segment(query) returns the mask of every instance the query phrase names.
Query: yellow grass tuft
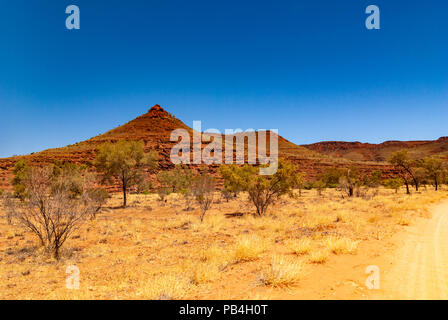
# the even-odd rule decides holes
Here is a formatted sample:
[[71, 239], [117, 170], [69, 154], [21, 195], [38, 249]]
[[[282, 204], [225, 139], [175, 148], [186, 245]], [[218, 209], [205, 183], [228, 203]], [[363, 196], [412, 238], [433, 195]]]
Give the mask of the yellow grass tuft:
[[287, 244], [288, 248], [295, 254], [299, 255], [303, 255], [308, 254], [311, 250], [311, 240], [307, 239], [308, 238], [304, 238], [302, 239], [294, 239], [290, 240]]
[[181, 299], [185, 297], [189, 289], [190, 285], [190, 281], [187, 279], [179, 275], [171, 274], [165, 274], [154, 277], [154, 279], [148, 280], [147, 286], [143, 288], [143, 296], [148, 299], [153, 300], [170, 300]]
[[241, 262], [252, 261], [258, 259], [265, 250], [267, 246], [266, 240], [260, 238], [255, 236], [243, 236], [236, 240], [233, 253], [235, 262]]
[[354, 254], [357, 252], [358, 242], [350, 239], [344, 238], [339, 238], [331, 236], [332, 237], [328, 237], [325, 241], [326, 246], [329, 250], [335, 254]]
[[262, 274], [260, 279], [263, 284], [267, 286], [278, 287], [287, 287], [291, 286], [295, 284], [303, 278], [304, 274], [304, 268], [301, 262], [283, 257], [276, 256], [273, 259], [269, 267], [264, 270]]
[[329, 254], [327, 250], [321, 250], [313, 252], [310, 255], [309, 261], [314, 264], [323, 264], [328, 260], [329, 256]]

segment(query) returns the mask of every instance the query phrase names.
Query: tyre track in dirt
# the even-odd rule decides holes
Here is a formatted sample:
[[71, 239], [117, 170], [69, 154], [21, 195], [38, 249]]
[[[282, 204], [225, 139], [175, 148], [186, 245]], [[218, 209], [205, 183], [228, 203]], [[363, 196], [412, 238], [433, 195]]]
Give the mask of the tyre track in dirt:
[[434, 207], [431, 218], [420, 222], [413, 226], [409, 227], [409, 233], [403, 238], [401, 247], [395, 252], [391, 268], [383, 274], [381, 271], [380, 290], [373, 294], [372, 298], [377, 299], [448, 299], [448, 201]]

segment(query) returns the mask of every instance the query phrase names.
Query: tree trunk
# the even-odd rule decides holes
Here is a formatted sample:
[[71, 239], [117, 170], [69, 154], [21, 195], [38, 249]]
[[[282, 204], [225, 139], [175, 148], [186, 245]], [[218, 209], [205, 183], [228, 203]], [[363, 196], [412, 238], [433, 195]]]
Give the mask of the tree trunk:
[[438, 181], [436, 177], [435, 180], [435, 190], [438, 191]]
[[59, 260], [59, 245], [55, 245], [54, 252], [54, 258], [57, 260]]
[[409, 185], [410, 184], [406, 181], [405, 180], [406, 192], [408, 194], [410, 194]]
[[354, 193], [353, 187], [349, 187], [349, 197], [352, 197]]
[[416, 191], [419, 191], [419, 184], [417, 180], [418, 179], [413, 178], [413, 179], [415, 186]]
[[127, 203], [127, 187], [125, 182], [123, 181], [122, 185], [123, 193], [123, 207], [126, 207]]

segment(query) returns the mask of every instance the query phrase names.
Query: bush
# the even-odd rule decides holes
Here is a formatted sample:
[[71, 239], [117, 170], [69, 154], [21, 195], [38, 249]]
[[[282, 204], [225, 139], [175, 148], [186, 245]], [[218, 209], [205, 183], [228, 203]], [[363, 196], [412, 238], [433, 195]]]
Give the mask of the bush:
[[335, 188], [339, 185], [339, 181], [340, 177], [344, 175], [344, 170], [342, 169], [334, 168], [330, 168], [325, 171], [325, 172], [318, 175], [317, 180], [324, 182], [326, 187], [331, 188]]
[[283, 195], [288, 194], [293, 197], [293, 188], [297, 187], [300, 181], [301, 175], [296, 172], [297, 168], [287, 161], [279, 159], [278, 168], [276, 173], [272, 175], [259, 175], [256, 167], [248, 165], [240, 166], [235, 165], [221, 166], [220, 171], [226, 182], [231, 188], [248, 192], [250, 201], [254, 204], [258, 216], [262, 216], [271, 205]]
[[307, 190], [312, 190], [313, 188], [313, 184], [314, 186], [313, 182], [309, 181], [306, 181], [304, 184], [304, 189]]
[[404, 183], [402, 179], [398, 177], [395, 178], [391, 178], [384, 181], [384, 185], [385, 187], [390, 189], [394, 189], [397, 194], [398, 190]]
[[157, 176], [158, 179], [162, 186], [169, 189], [174, 193], [184, 191], [190, 188], [194, 175], [193, 171], [184, 165], [176, 165], [174, 170], [168, 171], [161, 171]]
[[100, 188], [96, 189], [92, 189], [88, 190], [89, 199], [92, 201], [92, 211], [91, 213], [92, 219], [96, 218], [96, 215], [106, 203], [109, 198], [111, 197], [108, 192], [104, 189]]
[[25, 178], [21, 180], [24, 188], [23, 198], [20, 200], [9, 197], [4, 198], [4, 202], [8, 217], [19, 225], [35, 234], [39, 239], [42, 245], [51, 250], [55, 258], [59, 259], [60, 248], [84, 219], [88, 215], [98, 210], [98, 202], [92, 196], [97, 193], [93, 191], [92, 182], [88, 175], [84, 173], [78, 194], [74, 196], [72, 192], [71, 177], [54, 175], [54, 167], [49, 167], [29, 169]]
[[193, 194], [201, 209], [201, 214], [200, 218], [201, 222], [203, 221], [205, 214], [210, 208], [213, 202], [214, 195], [215, 189], [215, 182], [212, 176], [206, 175], [203, 175], [196, 177], [192, 185], [192, 190]]
[[172, 192], [169, 189], [165, 188], [159, 188], [157, 192], [159, 197], [159, 201], [163, 202], [167, 202], [167, 201], [166, 197]]
[[346, 169], [344, 175], [339, 178], [339, 187], [343, 193], [347, 195], [348, 197], [352, 197], [355, 195], [355, 191], [356, 191], [361, 187], [362, 183], [361, 179], [360, 178], [359, 173], [357, 168], [353, 166], [349, 167], [351, 168]]
[[325, 182], [321, 180], [318, 180], [313, 183], [313, 187], [317, 190], [319, 196], [321, 196], [323, 192], [326, 188], [326, 184]]
[[15, 165], [13, 171], [14, 177], [12, 181], [14, 196], [20, 199], [24, 199], [26, 195], [25, 186], [25, 181], [30, 171], [30, 168], [25, 161], [21, 160], [20, 160], [15, 163]]

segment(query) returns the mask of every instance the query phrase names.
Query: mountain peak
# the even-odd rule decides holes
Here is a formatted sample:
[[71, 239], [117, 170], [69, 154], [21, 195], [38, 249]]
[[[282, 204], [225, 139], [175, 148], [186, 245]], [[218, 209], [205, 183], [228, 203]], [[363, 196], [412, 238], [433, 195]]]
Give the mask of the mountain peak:
[[149, 109], [148, 114], [153, 118], [160, 118], [169, 116], [169, 113], [164, 110], [160, 105], [157, 104], [155, 105]]

